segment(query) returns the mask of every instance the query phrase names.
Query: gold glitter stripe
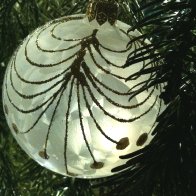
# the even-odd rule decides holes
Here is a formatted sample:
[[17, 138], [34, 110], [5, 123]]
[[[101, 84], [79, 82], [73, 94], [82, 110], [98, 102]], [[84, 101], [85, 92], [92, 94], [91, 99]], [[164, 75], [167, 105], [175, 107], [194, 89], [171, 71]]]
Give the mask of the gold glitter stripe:
[[21, 76], [16, 68], [16, 55], [11, 66], [11, 72], [13, 69], [13, 65], [14, 67], [14, 72], [15, 72], [17, 76], [22, 82], [27, 83], [34, 85], [38, 85], [45, 84], [52, 81], [53, 80], [58, 78], [64, 74], [69, 70], [70, 70], [71, 66], [70, 66], [66, 69], [60, 73], [55, 75], [55, 76], [52, 77], [46, 80], [36, 81], [31, 81], [27, 80]]
[[[99, 46], [102, 48], [111, 52], [118, 53], [123, 53], [128, 52], [131, 48], [132, 50], [132, 44], [130, 45], [128, 45], [130, 46], [126, 48], [128, 49], [121, 50], [117, 50], [111, 49], [105, 46], [99, 42]], [[135, 37], [133, 36], [132, 36], [125, 32], [124, 30], [120, 29], [121, 32], [126, 35], [129, 39], [133, 39]]]
[[130, 95], [130, 92], [120, 92], [111, 88], [105, 84], [98, 80], [98, 78], [94, 76], [90, 70], [91, 69], [87, 66], [85, 66], [83, 65], [82, 67], [86, 74], [90, 75], [94, 80], [106, 89], [118, 95], [125, 96]]
[[44, 94], [55, 88], [57, 86], [64, 80], [64, 78], [58, 81], [54, 84], [48, 88], [41, 92], [35, 94], [27, 95], [24, 94], [18, 91], [15, 87], [13, 83], [12, 73], [10, 70], [10, 77], [11, 85], [14, 90], [16, 94], [25, 99], [32, 99], [36, 97]]
[[54, 26], [51, 31], [51, 36], [56, 39], [58, 40], [67, 41], [65, 42], [70, 41], [81, 41], [81, 40], [89, 37], [91, 36], [87, 36], [81, 39], [82, 38], [76, 39], [66, 39], [59, 37], [54, 34], [55, 29], [61, 24], [69, 21], [76, 20], [80, 20], [84, 18], [85, 17], [70, 17], [66, 18], [66, 19], [61, 21]]
[[63, 90], [65, 89], [67, 84], [69, 80], [67, 81], [65, 81], [64, 85], [62, 85], [60, 89], [54, 94], [52, 99], [51, 101], [47, 106], [40, 114], [37, 119], [28, 130], [24, 132], [20, 132], [20, 134], [25, 134], [29, 132], [34, 128], [45, 113], [54, 102], [57, 97], [61, 91], [65, 91]]
[[40, 64], [33, 61], [28, 57], [28, 53], [27, 50], [28, 44], [30, 40], [32, 37], [30, 37], [27, 42], [25, 48], [25, 56], [27, 61], [32, 65], [38, 67], [46, 68], [47, 67], [53, 67], [61, 64], [64, 63], [73, 58], [77, 55], [78, 51], [74, 53], [74, 54], [69, 57], [68, 57], [65, 59], [59, 62], [55, 63], [51, 64], [53, 63], [47, 64]]
[[132, 122], [139, 119], [140, 118], [146, 114], [151, 111], [151, 110], [154, 106], [155, 105], [158, 98], [158, 96], [156, 96], [156, 98], [154, 102], [147, 111], [146, 111], [142, 114], [136, 117], [128, 119], [118, 118], [111, 114], [106, 111], [97, 100], [94, 96], [88, 84], [85, 85], [87, 86], [85, 86], [90, 96], [93, 101], [104, 113], [106, 115], [117, 121], [122, 122], [129, 123], [127, 122]]
[[88, 47], [88, 50], [90, 54], [90, 56], [96, 66], [97, 67], [107, 74], [109, 74], [119, 79], [121, 79], [125, 80], [126, 78], [120, 76], [112, 73], [109, 71], [105, 69], [97, 63], [95, 59], [91, 49], [89, 45]]
[[73, 49], [75, 47], [80, 45], [81, 44], [81, 40], [80, 42], [73, 45], [69, 47], [63, 49], [53, 50], [49, 49], [51, 50], [47, 49], [45, 49], [40, 46], [39, 41], [41, 35], [46, 29], [47, 31], [47, 28], [51, 27], [49, 26], [50, 27], [46, 27], [41, 30], [38, 34], [36, 38], [36, 45], [38, 49], [44, 52], [54, 53], [59, 52], [68, 51], [66, 50]]
[[79, 82], [77, 79], [77, 95], [78, 109], [79, 117], [80, 121], [80, 125], [82, 132], [83, 138], [90, 154], [94, 162], [96, 162], [96, 160], [94, 156], [87, 140], [86, 135], [84, 129], [83, 120], [82, 120], [83, 118], [81, 110], [80, 101], [79, 86]]
[[81, 85], [83, 93], [83, 98], [84, 96], [85, 103], [90, 115], [94, 122], [97, 128], [105, 138], [112, 142], [117, 144], [118, 142], [115, 140], [114, 140], [107, 135], [103, 130], [97, 121], [93, 114], [93, 112], [92, 112], [86, 96], [84, 90], [84, 86]]
[[74, 82], [75, 78], [73, 78], [70, 86], [70, 90], [68, 100], [68, 108], [66, 114], [65, 127], [66, 125], [65, 130], [64, 145], [64, 159], [65, 169], [67, 173], [69, 173], [68, 169], [67, 156], [67, 149], [68, 139], [69, 123], [68, 119], [70, 114], [70, 110], [71, 104], [72, 94]]
[[150, 98], [153, 93], [155, 89], [155, 87], [154, 87], [146, 98], [141, 102], [137, 104], [129, 106], [122, 105], [118, 103], [117, 103], [105, 95], [101, 89], [96, 85], [92, 79], [93, 78], [91, 78], [87, 76], [89, 80], [93, 86], [99, 93], [100, 94], [104, 97], [105, 97], [108, 102], [116, 106], [124, 109], [130, 109], [128, 110], [133, 109], [134, 109], [142, 105]]
[[67, 81], [66, 85], [62, 90], [58, 99], [55, 107], [53, 111], [49, 126], [48, 127], [47, 133], [44, 146], [44, 150], [47, 155], [47, 147], [50, 133], [51, 129], [54, 119], [57, 109], [60, 103], [61, 99], [63, 95], [63, 94], [67, 88], [66, 88], [68, 84], [68, 83]]

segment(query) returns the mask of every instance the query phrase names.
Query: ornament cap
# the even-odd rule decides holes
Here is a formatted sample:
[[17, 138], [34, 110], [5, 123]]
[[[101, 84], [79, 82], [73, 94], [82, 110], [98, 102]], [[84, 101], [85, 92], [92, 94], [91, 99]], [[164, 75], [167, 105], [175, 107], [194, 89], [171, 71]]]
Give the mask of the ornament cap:
[[118, 5], [116, 1], [114, 0], [90, 0], [90, 2], [87, 9], [87, 15], [90, 22], [95, 19], [98, 23], [99, 25], [103, 25], [105, 22], [109, 22], [112, 25], [114, 25], [117, 19], [118, 13]]

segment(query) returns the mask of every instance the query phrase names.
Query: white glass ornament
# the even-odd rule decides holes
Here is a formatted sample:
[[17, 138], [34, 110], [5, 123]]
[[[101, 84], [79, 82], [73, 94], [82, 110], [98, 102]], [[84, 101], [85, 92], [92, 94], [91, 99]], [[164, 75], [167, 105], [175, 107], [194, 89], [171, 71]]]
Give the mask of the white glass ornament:
[[77, 15], [61, 18], [48, 23], [36, 30], [24, 40], [11, 59], [5, 75], [3, 93], [4, 110], [8, 124], [14, 136], [19, 144], [26, 153], [41, 165], [53, 171], [64, 175], [82, 178], [96, 178], [112, 175], [111, 169], [124, 163], [118, 156], [141, 149], [143, 144], [147, 145], [151, 139], [150, 133], [154, 125], [161, 108], [161, 102], [158, 97], [160, 93], [161, 87], [153, 87], [130, 99], [130, 96], [144, 85], [143, 82], [150, 78], [149, 73], [128, 82], [124, 81], [130, 74], [138, 72], [148, 61], [136, 64], [126, 68], [122, 68], [126, 61], [129, 54], [146, 43], [137, 43], [128, 47], [129, 40], [141, 34], [137, 31], [125, 33], [131, 27], [106, 15], [102, 18], [103, 14], [99, 9], [95, 18], [84, 15]]

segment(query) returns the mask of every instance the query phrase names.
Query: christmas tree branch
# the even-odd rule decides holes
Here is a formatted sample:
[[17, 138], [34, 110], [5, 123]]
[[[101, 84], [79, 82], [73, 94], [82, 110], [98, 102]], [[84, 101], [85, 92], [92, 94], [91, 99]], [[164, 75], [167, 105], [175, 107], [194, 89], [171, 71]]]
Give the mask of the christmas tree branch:
[[[196, 41], [195, 18], [196, 8], [193, 0], [170, 1], [156, 0], [123, 0], [119, 2], [120, 11], [119, 14], [119, 19], [131, 25], [130, 31], [138, 28], [143, 34], [134, 40], [130, 40], [130, 44], [139, 40], [143, 42], [150, 39], [152, 46], [144, 46], [143, 50], [137, 52], [137, 56], [130, 55], [125, 66], [130, 66], [135, 63], [143, 61], [145, 57], [157, 65], [152, 68], [146, 67], [135, 75], [130, 75], [129, 80], [135, 77], [148, 73], [153, 73], [155, 76], [152, 81], [149, 81], [143, 90], [147, 90], [151, 86], [156, 86], [164, 83], [165, 88], [161, 95], [162, 100], [167, 104], [166, 110], [159, 116], [157, 125], [153, 132], [155, 136], [149, 146], [137, 152], [120, 157], [127, 160], [126, 164], [114, 169], [113, 172], [122, 172], [109, 178], [94, 181], [84, 180], [77, 180], [61, 176], [44, 169], [28, 158], [16, 143], [10, 133], [6, 124], [1, 103], [0, 120], [0, 195], [4, 196], [11, 195], [71, 195], [88, 196], [99, 195], [120, 195], [149, 196], [154, 195], [159, 196], [185, 196], [196, 195], [195, 185], [196, 167], [196, 106], [196, 67], [195, 63], [196, 57], [196, 53], [195, 45]], [[30, 32], [39, 26], [52, 19], [67, 15], [86, 12], [86, 4], [89, 2], [82, 0], [76, 1], [54, 0], [56, 1], [34, 0], [30, 1], [24, 0], [1, 0], [0, 5], [0, 61], [1, 87], [3, 80], [6, 66], [15, 49]]]

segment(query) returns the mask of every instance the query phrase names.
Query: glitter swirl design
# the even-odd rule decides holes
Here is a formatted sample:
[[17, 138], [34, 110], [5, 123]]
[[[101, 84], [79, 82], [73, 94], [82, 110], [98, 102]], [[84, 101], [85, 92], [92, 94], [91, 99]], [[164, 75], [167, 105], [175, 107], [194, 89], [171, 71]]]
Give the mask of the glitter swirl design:
[[[4, 95], [9, 102], [3, 106], [8, 119], [10, 114], [9, 108], [9, 104], [20, 114], [33, 115], [34, 113], [38, 114], [36, 118], [26, 130], [22, 130], [16, 121], [11, 123], [11, 127], [17, 135], [24, 135], [34, 131], [39, 126], [39, 122], [43, 119], [45, 114], [50, 110], [51, 114], [43, 147], [38, 153], [41, 158], [48, 160], [51, 158], [48, 152], [48, 143], [56, 116], [61, 104], [64, 100], [63, 96], [67, 95], [65, 115], [64, 146], [64, 159], [65, 173], [72, 176], [77, 175], [70, 172], [68, 166], [67, 149], [69, 138], [70, 129], [69, 122], [73, 102], [76, 101], [79, 120], [79, 124], [86, 147], [92, 160], [90, 167], [93, 169], [100, 169], [104, 167], [104, 163], [98, 160], [92, 150], [93, 144], [89, 142], [85, 132], [84, 117], [84, 107], [88, 114], [97, 129], [106, 139], [115, 144], [117, 150], [124, 150], [129, 144], [129, 140], [127, 136], [118, 140], [114, 139], [112, 135], [108, 135], [94, 113], [92, 105], [102, 112], [106, 116], [119, 123], [132, 123], [146, 116], [158, 104], [159, 108], [154, 116], [159, 116], [161, 106], [161, 102], [158, 98], [158, 94], [152, 97], [156, 91], [161, 92], [161, 86], [149, 88], [145, 97], [139, 102], [135, 101], [135, 97], [140, 94], [148, 82], [155, 76], [150, 74], [145, 80], [141, 81], [140, 78], [134, 78], [134, 85], [130, 88], [127, 87], [125, 81], [127, 77], [122, 75], [121, 70], [126, 73], [126, 68], [121, 64], [114, 62], [104, 54], [109, 53], [114, 55], [122, 55], [126, 56], [131, 53], [131, 55], [137, 55], [137, 49], [142, 47], [146, 43], [141, 43], [140, 41], [136, 41], [128, 47], [118, 50], [111, 48], [103, 43], [99, 38], [99, 28], [94, 28], [86, 35], [76, 38], [72, 38], [64, 36], [62, 37], [56, 33], [56, 30], [67, 23], [75, 21], [75, 22], [84, 20], [84, 16], [72, 16], [55, 20], [38, 29], [23, 41], [23, 47], [25, 58], [29, 65], [43, 72], [51, 72], [55, 69], [54, 73], [45, 79], [32, 80], [21, 74], [18, 62], [18, 55], [21, 45], [17, 50], [10, 63], [10, 68], [6, 73], [4, 87]], [[33, 43], [40, 54], [52, 54], [53, 57], [62, 55], [62, 59], [56, 60], [50, 59], [45, 63], [41, 63], [32, 58], [31, 52]], [[42, 43], [42, 36], [47, 30], [51, 39], [62, 43], [63, 47], [58, 49], [44, 47]], [[97, 73], [101, 73], [105, 77], [112, 78], [126, 86], [125, 91], [115, 88], [112, 83], [108, 84], [104, 80], [97, 77]], [[21, 90], [23, 87], [15, 85], [17, 79], [22, 84], [34, 87], [47, 86], [42, 90], [29, 94], [25, 93]], [[126, 116], [123, 112], [117, 113], [111, 112], [110, 108], [117, 110], [128, 112], [146, 105], [145, 104], [150, 105], [138, 115]], [[29, 109], [19, 106], [10, 92], [14, 93], [20, 101], [30, 105]], [[134, 39], [134, 36], [127, 34], [122, 28], [118, 31], [129, 40]], [[141, 68], [132, 75], [150, 65], [143, 60]], [[32, 102], [37, 99], [43, 100], [32, 107]], [[100, 101], [99, 97], [111, 107], [105, 107]], [[155, 124], [155, 120], [152, 126], [148, 133], [149, 135]], [[153, 63], [149, 66], [155, 66]], [[149, 98], [152, 101], [149, 104]], [[67, 55], [63, 56], [62, 53]]]

